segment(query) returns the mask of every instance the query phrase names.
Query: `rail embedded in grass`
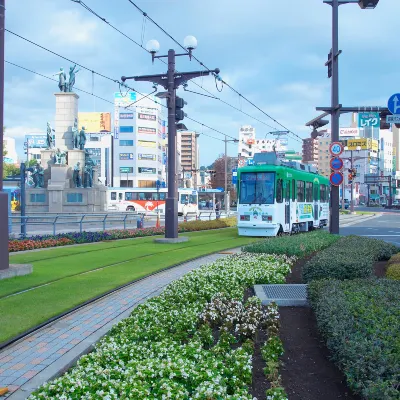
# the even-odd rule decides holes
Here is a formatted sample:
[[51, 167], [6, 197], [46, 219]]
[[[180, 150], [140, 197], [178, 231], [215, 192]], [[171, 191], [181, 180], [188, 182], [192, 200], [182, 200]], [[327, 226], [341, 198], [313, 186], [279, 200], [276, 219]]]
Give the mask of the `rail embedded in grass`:
[[358, 279], [345, 281], [331, 280], [324, 280], [314, 281], [309, 284], [309, 297], [317, 319], [318, 326], [330, 350], [334, 360], [346, 375], [348, 386], [368, 400], [399, 400], [400, 394], [400, 286], [397, 281], [382, 279]]
[[266, 239], [243, 247], [243, 251], [254, 253], [281, 254], [303, 258], [328, 247], [341, 238], [337, 235], [333, 235], [324, 231], [315, 231], [307, 233], [296, 235], [275, 237]]
[[[275, 313], [262, 313], [259, 300], [252, 298], [245, 305], [242, 301], [245, 289], [255, 284], [270, 283], [282, 283], [290, 269], [291, 260], [284, 256], [270, 256], [251, 254], [242, 254], [228, 257], [194, 271], [169, 285], [162, 294], [137, 307], [130, 317], [116, 325], [107, 336], [98, 343], [94, 352], [82, 357], [74, 368], [64, 375], [38, 389], [29, 399], [54, 398], [72, 393], [78, 398], [92, 396], [106, 398], [113, 396], [122, 397], [128, 394], [136, 399], [155, 398], [227, 398], [254, 399], [249, 390], [252, 380], [252, 356], [254, 349], [254, 334], [261, 325], [276, 326]], [[226, 307], [218, 308], [217, 318], [210, 312], [210, 305], [222, 300], [232, 305], [235, 313], [229, 313]], [[265, 346], [263, 355], [268, 359], [270, 350], [278, 346], [270, 341], [270, 346]]]
[[238, 237], [236, 228], [229, 228], [218, 231], [188, 233], [191, 237], [189, 243], [154, 245], [151, 238], [145, 238], [139, 242], [135, 241], [104, 242], [87, 246], [80, 246], [19, 254], [11, 257], [11, 262], [26, 262], [34, 265], [34, 272], [30, 275], [4, 280], [0, 288], [0, 295], [5, 296], [37, 287], [14, 296], [0, 298], [0, 342], [8, 340], [44, 322], [85, 302], [121, 286], [174, 265], [209, 254], [250, 243], [256, 239]]

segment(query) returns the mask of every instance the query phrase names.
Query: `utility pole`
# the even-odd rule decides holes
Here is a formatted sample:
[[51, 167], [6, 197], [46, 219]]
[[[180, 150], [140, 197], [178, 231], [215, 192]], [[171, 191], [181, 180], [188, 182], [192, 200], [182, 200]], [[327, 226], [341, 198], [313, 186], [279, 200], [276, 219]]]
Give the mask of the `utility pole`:
[[0, 127], [1, 131], [0, 140], [0, 270], [4, 270], [9, 268], [8, 234], [8, 194], [3, 191], [3, 157], [4, 139], [3, 141], [4, 133], [4, 57], [5, 35], [5, 0], [0, 0]]
[[157, 98], [167, 98], [168, 118], [168, 195], [166, 201], [165, 224], [165, 238], [174, 242], [178, 238], [178, 210], [176, 158], [177, 151], [176, 146], [176, 122], [184, 119], [183, 108], [185, 104], [184, 100], [176, 96], [176, 90], [181, 84], [185, 83], [194, 78], [205, 76], [211, 74], [219, 74], [219, 69], [212, 70], [188, 72], [183, 73], [175, 71], [175, 58], [178, 56], [188, 56], [191, 60], [192, 51], [197, 45], [196, 39], [192, 37], [188, 37], [184, 39], [189, 43], [185, 46], [189, 52], [181, 54], [176, 54], [174, 49], [168, 50], [168, 55], [158, 56], [154, 55], [159, 51], [159, 43], [153, 40], [148, 43], [148, 50], [152, 55], [153, 63], [155, 58], [168, 58], [168, 69], [166, 74], [138, 76], [121, 77], [122, 82], [131, 79], [138, 81], [145, 81], [160, 85], [165, 88], [167, 92], [156, 94]]
[[228, 190], [227, 181], [228, 167], [227, 148], [227, 137], [225, 134], [225, 141], [224, 139], [225, 145], [225, 166], [224, 183], [225, 201], [224, 200], [225, 205], [225, 209], [227, 212], [228, 208], [228, 204], [227, 206], [228, 198]]

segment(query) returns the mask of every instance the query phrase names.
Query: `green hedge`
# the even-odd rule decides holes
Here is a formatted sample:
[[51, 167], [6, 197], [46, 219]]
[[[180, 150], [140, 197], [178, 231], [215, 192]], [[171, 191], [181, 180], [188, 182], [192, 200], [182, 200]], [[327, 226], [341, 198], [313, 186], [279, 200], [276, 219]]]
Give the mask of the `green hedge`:
[[376, 261], [387, 260], [394, 254], [400, 250], [395, 246], [383, 241], [364, 237], [352, 236], [342, 237], [342, 238], [328, 248], [320, 252], [307, 262], [303, 269], [303, 279], [306, 283], [317, 279], [332, 278], [341, 280], [371, 277], [373, 273], [374, 264]]
[[304, 234], [285, 236], [273, 237], [244, 247], [242, 251], [254, 253], [283, 254], [290, 256], [305, 257], [315, 252], [319, 251], [328, 247], [334, 243], [339, 239], [339, 236], [331, 234], [325, 231], [315, 231]]
[[181, 232], [197, 231], [201, 230], [216, 229], [237, 226], [237, 217], [229, 217], [229, 218], [210, 220], [209, 221], [205, 220], [196, 220], [185, 222], [179, 224], [179, 228]]
[[381, 279], [358, 279], [350, 281], [326, 280], [313, 281], [308, 285], [309, 299], [315, 312], [319, 329], [325, 340], [334, 360], [343, 371], [347, 379], [349, 387], [369, 400], [400, 400], [400, 284], [396, 281]]

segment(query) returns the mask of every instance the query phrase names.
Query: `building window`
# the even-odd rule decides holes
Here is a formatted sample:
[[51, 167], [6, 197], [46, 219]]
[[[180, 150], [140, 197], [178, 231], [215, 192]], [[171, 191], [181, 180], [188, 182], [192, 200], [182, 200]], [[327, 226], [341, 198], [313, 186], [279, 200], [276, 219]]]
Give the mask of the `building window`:
[[41, 160], [41, 154], [33, 154], [33, 159], [37, 160]]
[[67, 203], [79, 203], [83, 202], [83, 197], [82, 193], [67, 193]]
[[134, 141], [132, 140], [119, 140], [119, 145], [122, 146], [132, 146], [134, 145]]
[[132, 126], [120, 126], [120, 133], [133, 133], [134, 131], [134, 127]]
[[43, 193], [34, 193], [30, 194], [30, 202], [33, 203], [44, 203], [45, 201], [45, 194]]
[[90, 136], [89, 141], [99, 141], [99, 137], [95, 136]]

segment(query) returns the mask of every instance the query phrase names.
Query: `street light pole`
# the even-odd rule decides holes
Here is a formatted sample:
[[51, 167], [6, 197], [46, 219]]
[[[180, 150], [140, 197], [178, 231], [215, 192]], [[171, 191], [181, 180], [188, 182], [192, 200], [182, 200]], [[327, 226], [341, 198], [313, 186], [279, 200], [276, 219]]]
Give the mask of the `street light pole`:
[[[147, 45], [149, 53], [151, 53], [153, 62], [155, 58], [168, 58], [168, 69], [166, 74], [138, 76], [121, 77], [122, 83], [129, 79], [133, 79], [136, 81], [146, 81], [163, 86], [168, 91], [155, 96], [167, 99], [168, 117], [168, 193], [166, 201], [165, 224], [165, 239], [178, 240], [178, 198], [176, 162], [177, 162], [176, 156], [177, 152], [176, 147], [176, 133], [177, 131], [176, 122], [184, 118], [182, 109], [184, 104], [184, 100], [176, 97], [176, 90], [181, 84], [185, 83], [194, 78], [213, 74], [218, 75], [220, 71], [218, 68], [212, 70], [188, 72], [183, 73], [175, 71], [175, 58], [178, 56], [187, 56], [191, 59], [193, 50], [197, 45], [197, 40], [191, 36], [185, 37], [185, 47], [189, 52], [177, 55], [173, 49], [168, 50], [168, 55], [156, 56], [160, 46], [158, 42], [154, 40], [149, 41]], [[177, 108], [180, 109], [178, 114]]]
[[0, 270], [4, 270], [9, 268], [8, 234], [8, 194], [3, 191], [3, 147], [4, 143], [3, 139], [4, 131], [4, 56], [4, 50], [5, 38], [4, 34], [5, 30], [5, 0], [0, 0], [0, 127], [1, 131], [0, 138]]

